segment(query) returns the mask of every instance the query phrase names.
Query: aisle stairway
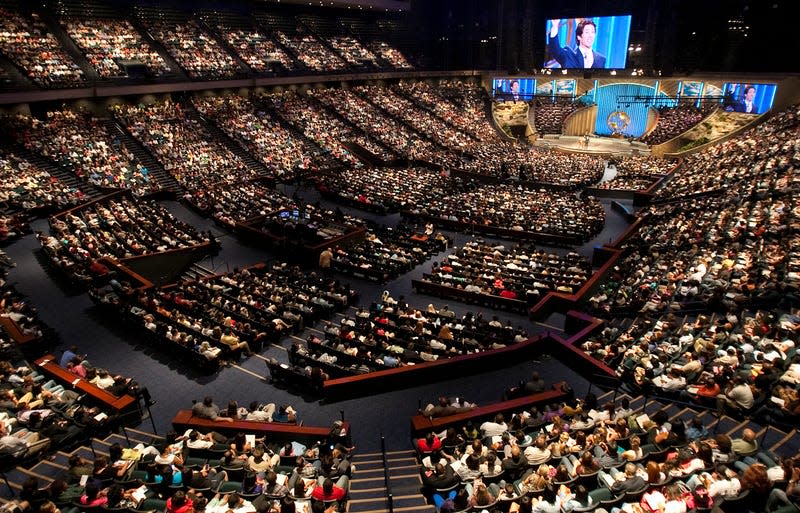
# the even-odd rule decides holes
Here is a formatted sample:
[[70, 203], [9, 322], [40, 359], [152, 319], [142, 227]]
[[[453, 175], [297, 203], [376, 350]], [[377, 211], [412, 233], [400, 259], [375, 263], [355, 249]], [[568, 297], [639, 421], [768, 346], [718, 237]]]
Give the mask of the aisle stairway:
[[118, 434], [111, 434], [103, 439], [93, 438], [88, 443], [70, 451], [61, 450], [51, 454], [46, 458], [27, 466], [19, 466], [5, 473], [8, 485], [0, 479], [0, 497], [7, 499], [18, 494], [22, 488], [23, 483], [30, 477], [35, 477], [39, 479], [39, 488], [45, 487], [54, 480], [65, 476], [68, 470], [70, 457], [77, 454], [90, 460], [99, 455], [108, 456], [108, 449], [113, 443], [118, 443], [123, 447], [132, 447], [140, 443], [147, 445], [153, 445], [164, 438], [154, 434], [130, 428], [125, 428]]
[[797, 429], [785, 430], [772, 425], [763, 425], [753, 420], [747, 419], [738, 420], [727, 415], [717, 417], [714, 411], [698, 406], [689, 406], [664, 400], [652, 399], [647, 400], [644, 396], [632, 397], [624, 393], [619, 393], [614, 397], [614, 391], [608, 391], [598, 396], [598, 404], [602, 406], [608, 402], [614, 400], [618, 403], [625, 397], [630, 401], [630, 407], [636, 412], [643, 412], [650, 416], [661, 410], [665, 410], [671, 423], [678, 421], [688, 422], [695, 417], [700, 418], [709, 432], [710, 437], [720, 433], [728, 434], [732, 438], [741, 437], [742, 431], [747, 428], [751, 428], [756, 432], [760, 450], [769, 450], [780, 456], [795, 456], [798, 452]]
[[182, 189], [176, 179], [166, 171], [158, 159], [137, 140], [133, 137], [114, 119], [103, 119], [102, 122], [109, 134], [120, 139], [124, 145], [135, 157], [137, 161], [147, 168], [149, 172], [158, 182], [162, 190], [165, 190], [179, 195]]
[[[384, 513], [389, 511], [389, 500], [385, 477], [383, 459], [380, 452], [364, 454], [354, 454], [352, 460], [354, 469], [350, 483], [350, 496], [347, 509], [349, 513]], [[394, 512], [409, 512], [434, 513], [434, 507], [426, 504], [426, 500], [420, 492], [421, 482], [415, 452], [410, 450], [387, 451], [386, 460]]]

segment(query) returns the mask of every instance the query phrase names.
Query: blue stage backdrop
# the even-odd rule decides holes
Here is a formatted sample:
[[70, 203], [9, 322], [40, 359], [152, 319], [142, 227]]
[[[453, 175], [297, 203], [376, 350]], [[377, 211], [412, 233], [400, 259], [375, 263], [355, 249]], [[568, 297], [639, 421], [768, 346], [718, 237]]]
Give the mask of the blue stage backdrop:
[[[647, 85], [628, 83], [621, 83], [602, 86], [587, 92], [584, 96], [594, 99], [597, 105], [597, 117], [595, 127], [595, 134], [608, 136], [619, 134], [629, 137], [639, 138], [647, 128], [648, 113], [649, 109], [655, 102], [654, 93], [656, 88]], [[634, 96], [654, 98], [652, 102], [636, 102], [618, 101], [618, 97]], [[663, 93], [659, 93], [659, 105], [664, 105], [664, 101], [667, 97]]]

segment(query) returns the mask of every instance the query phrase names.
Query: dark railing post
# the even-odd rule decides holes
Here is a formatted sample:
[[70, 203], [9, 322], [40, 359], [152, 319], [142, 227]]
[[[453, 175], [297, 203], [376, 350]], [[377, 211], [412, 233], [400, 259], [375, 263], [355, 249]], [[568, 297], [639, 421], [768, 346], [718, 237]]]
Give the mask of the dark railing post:
[[389, 475], [388, 464], [386, 453], [385, 436], [381, 434], [381, 451], [384, 468], [384, 478], [385, 486], [387, 494], [387, 499], [388, 513], [393, 513], [393, 494], [391, 488]]

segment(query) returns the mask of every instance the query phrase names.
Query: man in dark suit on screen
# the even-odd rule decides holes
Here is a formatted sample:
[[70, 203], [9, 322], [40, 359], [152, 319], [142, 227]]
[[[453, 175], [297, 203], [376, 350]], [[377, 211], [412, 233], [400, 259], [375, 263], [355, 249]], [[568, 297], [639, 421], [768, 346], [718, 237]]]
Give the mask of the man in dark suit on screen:
[[736, 103], [734, 106], [734, 112], [751, 113], [757, 113], [756, 107], [753, 101], [756, 93], [755, 87], [751, 85], [747, 85], [744, 90], [744, 98]]
[[551, 28], [549, 33], [548, 48], [550, 55], [564, 68], [605, 68], [606, 57], [592, 49], [596, 34], [596, 24], [590, 19], [583, 19], [576, 28], [576, 35], [577, 45], [575, 49], [560, 46], [557, 36], [561, 20], [551, 20]]

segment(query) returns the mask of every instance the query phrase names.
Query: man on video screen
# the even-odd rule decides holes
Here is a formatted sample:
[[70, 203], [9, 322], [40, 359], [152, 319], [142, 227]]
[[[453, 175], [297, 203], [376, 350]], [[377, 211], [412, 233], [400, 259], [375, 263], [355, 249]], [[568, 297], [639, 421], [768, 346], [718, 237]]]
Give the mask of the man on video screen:
[[734, 106], [734, 111], [744, 113], [756, 113], [756, 107], [753, 101], [756, 93], [756, 89], [753, 85], [749, 85], [744, 88], [744, 98], [738, 101]]
[[576, 35], [577, 45], [574, 50], [568, 46], [562, 48], [558, 41], [558, 31], [562, 20], [551, 20], [548, 44], [548, 49], [552, 57], [564, 68], [605, 68], [606, 57], [592, 49], [596, 34], [596, 24], [590, 19], [584, 19], [576, 26]]

